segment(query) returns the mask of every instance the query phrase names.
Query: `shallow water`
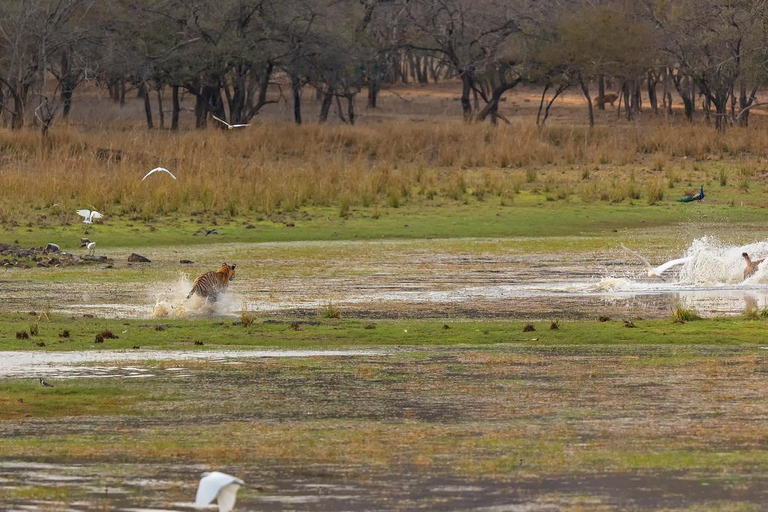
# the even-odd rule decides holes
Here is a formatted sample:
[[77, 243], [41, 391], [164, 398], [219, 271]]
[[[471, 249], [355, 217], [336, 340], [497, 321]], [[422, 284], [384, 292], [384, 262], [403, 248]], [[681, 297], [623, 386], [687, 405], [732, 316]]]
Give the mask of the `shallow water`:
[[[102, 378], [109, 377], [142, 378], [151, 377], [158, 373], [167, 372], [176, 377], [188, 376], [182, 368], [167, 368], [154, 372], [145, 368], [131, 366], [127, 363], [142, 361], [186, 361], [233, 362], [256, 358], [293, 357], [343, 357], [384, 355], [383, 351], [361, 350], [218, 350], [183, 351], [169, 350], [165, 351], [143, 350], [120, 351], [116, 350], [93, 350], [91, 351], [50, 352], [36, 351], [5, 351], [0, 359], [0, 378], [37, 378], [42, 376], [60, 378]], [[94, 363], [111, 363], [103, 366], [94, 365]]]
[[249, 279], [247, 261], [229, 291], [214, 304], [195, 297], [185, 300], [192, 283], [187, 275], [166, 283], [106, 284], [88, 285], [88, 292], [72, 292], [70, 284], [0, 282], [0, 289], [6, 298], [3, 310], [24, 311], [50, 304], [53, 311], [64, 314], [128, 318], [168, 318], [222, 316], [238, 316], [243, 307], [264, 314], [316, 315], [331, 304], [342, 309], [346, 317], [439, 317], [459, 314], [470, 317], [587, 318], [599, 315], [654, 318], [668, 316], [675, 305], [693, 309], [703, 316], [739, 315], [747, 308], [768, 308], [768, 265], [763, 265], [755, 275], [743, 281], [744, 261], [740, 253], [747, 252], [756, 260], [768, 255], [768, 241], [732, 246], [710, 237], [701, 237], [679, 252], [662, 252], [642, 245], [630, 247], [657, 265], [669, 259], [687, 257], [691, 260], [666, 272], [662, 278], [646, 276], [643, 262], [618, 246], [601, 251], [564, 255], [556, 254], [470, 253], [440, 252], [440, 243], [431, 250], [404, 250], [402, 258], [381, 257], [340, 263], [324, 261], [309, 269], [285, 261], [272, 263], [307, 275], [298, 275], [284, 270], [267, 279]]

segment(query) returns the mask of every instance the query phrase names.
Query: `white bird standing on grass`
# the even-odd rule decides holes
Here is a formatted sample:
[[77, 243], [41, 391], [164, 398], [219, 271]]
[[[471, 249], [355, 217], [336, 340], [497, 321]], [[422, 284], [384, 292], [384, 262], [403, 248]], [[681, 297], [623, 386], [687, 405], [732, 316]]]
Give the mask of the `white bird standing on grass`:
[[226, 125], [228, 130], [232, 130], [236, 128], [248, 127], [251, 124], [238, 124], [232, 125], [225, 121], [213, 115], [212, 116], [213, 118], [218, 121]]
[[95, 248], [96, 244], [95, 242], [87, 241], [88, 242], [83, 242], [81, 246], [79, 247], [85, 247], [88, 249], [90, 257], [95, 255]]
[[205, 472], [200, 481], [195, 500], [195, 508], [200, 509], [205, 507], [215, 499], [217, 500], [219, 512], [231, 512], [234, 508], [237, 492], [240, 486], [245, 485], [243, 481], [233, 476], [216, 471], [212, 472]]
[[170, 171], [162, 167], [157, 167], [148, 172], [142, 179], [143, 182], [148, 176], [158, 171], [166, 172], [168, 174], [175, 180], [177, 179]]
[[675, 266], [686, 263], [693, 260], [693, 256], [684, 257], [668, 261], [657, 267], [653, 267], [647, 259], [622, 244], [622, 248], [639, 259], [645, 266], [645, 268], [649, 277], [658, 277], [663, 280], [662, 274], [666, 271]]

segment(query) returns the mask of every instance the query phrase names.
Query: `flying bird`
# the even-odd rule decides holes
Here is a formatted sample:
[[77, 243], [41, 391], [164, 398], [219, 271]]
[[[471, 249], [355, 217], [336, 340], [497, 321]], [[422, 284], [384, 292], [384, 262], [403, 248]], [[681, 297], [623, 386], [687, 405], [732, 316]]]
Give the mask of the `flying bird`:
[[53, 385], [46, 382], [43, 378], [44, 377], [40, 377], [39, 380], [41, 386], [46, 387], [54, 387]]
[[98, 219], [103, 218], [103, 215], [95, 210], [82, 209], [75, 212], [84, 218], [84, 222], [86, 225], [84, 229], [84, 233], [87, 234], [89, 226], [93, 223], [93, 219]]
[[644, 265], [649, 277], [658, 277], [663, 280], [662, 274], [666, 271], [675, 266], [683, 264], [693, 260], [692, 256], [674, 259], [654, 268], [648, 260], [636, 252], [628, 248], [622, 244], [622, 248], [639, 259]]
[[142, 179], [143, 182], [148, 176], [158, 171], [166, 172], [168, 174], [175, 180], [177, 179], [170, 171], [162, 167], [157, 167], [148, 172]]
[[75, 212], [84, 218], [84, 223], [88, 225], [93, 224], [93, 219], [97, 219], [104, 218], [102, 214], [94, 210], [82, 209]]
[[96, 242], [86, 241], [88, 242], [83, 242], [81, 246], [79, 247], [85, 247], [88, 249], [89, 253], [90, 256], [94, 256], [95, 252], [95, 250]]
[[241, 128], [250, 126], [250, 124], [238, 124], [232, 125], [225, 121], [213, 115], [212, 116], [213, 118], [227, 126], [227, 130], [232, 130], [236, 128]]
[[219, 512], [231, 512], [235, 506], [236, 494], [240, 486], [245, 485], [243, 481], [233, 476], [216, 471], [203, 473], [197, 492], [195, 502], [195, 508], [200, 509], [205, 507], [215, 499], [217, 500]]

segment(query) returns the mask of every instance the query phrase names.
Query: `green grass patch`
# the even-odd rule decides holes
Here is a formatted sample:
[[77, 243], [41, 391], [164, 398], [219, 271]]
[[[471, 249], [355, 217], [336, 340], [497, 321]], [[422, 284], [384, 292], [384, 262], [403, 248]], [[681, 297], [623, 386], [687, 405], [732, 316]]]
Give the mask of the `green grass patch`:
[[[596, 320], [560, 321], [558, 330], [549, 330], [550, 322], [533, 322], [536, 332], [522, 332], [528, 322], [499, 320], [455, 321], [440, 319], [378, 320], [374, 323], [367, 320], [330, 318], [324, 308], [316, 317], [308, 319], [260, 316], [254, 315], [253, 322], [244, 328], [238, 317], [156, 320], [76, 318], [53, 315], [39, 321], [37, 334], [25, 339], [17, 339], [16, 332], [28, 331], [30, 323], [36, 321], [37, 316], [5, 314], [0, 315], [0, 350], [52, 350], [125, 349], [140, 348], [204, 350], [217, 347], [268, 348], [336, 348], [340, 347], [470, 345], [519, 344], [534, 346], [648, 345], [662, 344], [734, 345], [763, 343], [768, 332], [768, 323], [741, 318], [706, 319], [689, 323], [675, 323], [670, 320], [633, 320], [635, 328], [629, 329], [620, 321], [602, 322]], [[95, 343], [96, 335], [105, 331], [111, 331], [118, 338]], [[70, 333], [68, 337], [61, 337], [65, 329]], [[443, 328], [447, 320], [451, 329]]]

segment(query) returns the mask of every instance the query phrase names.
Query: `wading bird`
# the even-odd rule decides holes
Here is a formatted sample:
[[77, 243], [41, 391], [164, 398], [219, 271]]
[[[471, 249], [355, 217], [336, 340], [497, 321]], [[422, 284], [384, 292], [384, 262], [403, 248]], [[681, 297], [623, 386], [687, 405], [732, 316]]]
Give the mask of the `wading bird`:
[[649, 277], [658, 277], [663, 280], [662, 274], [666, 271], [675, 266], [683, 264], [693, 260], [692, 256], [671, 260], [657, 267], [653, 267], [647, 259], [622, 244], [622, 248], [639, 259], [644, 265]]
[[143, 182], [148, 176], [158, 171], [160, 171], [164, 172], [168, 174], [175, 180], [177, 179], [170, 171], [162, 167], [157, 167], [148, 172], [142, 179]]
[[238, 124], [232, 125], [225, 121], [217, 117], [212, 115], [213, 118], [218, 121], [226, 125], [228, 130], [232, 130], [236, 128], [241, 128], [250, 126], [250, 124]]
[[243, 481], [233, 476], [215, 471], [203, 473], [197, 492], [195, 502], [195, 508], [200, 509], [205, 507], [215, 499], [217, 500], [219, 512], [231, 512], [235, 506], [236, 494], [240, 486], [245, 485]]
[[83, 242], [81, 246], [79, 247], [84, 247], [88, 248], [89, 256], [94, 256], [95, 254], [95, 248], [96, 244], [95, 242], [87, 241], [88, 242]]
[[46, 387], [54, 387], [53, 385], [46, 382], [43, 378], [44, 377], [40, 377], [39, 380], [41, 386]]

